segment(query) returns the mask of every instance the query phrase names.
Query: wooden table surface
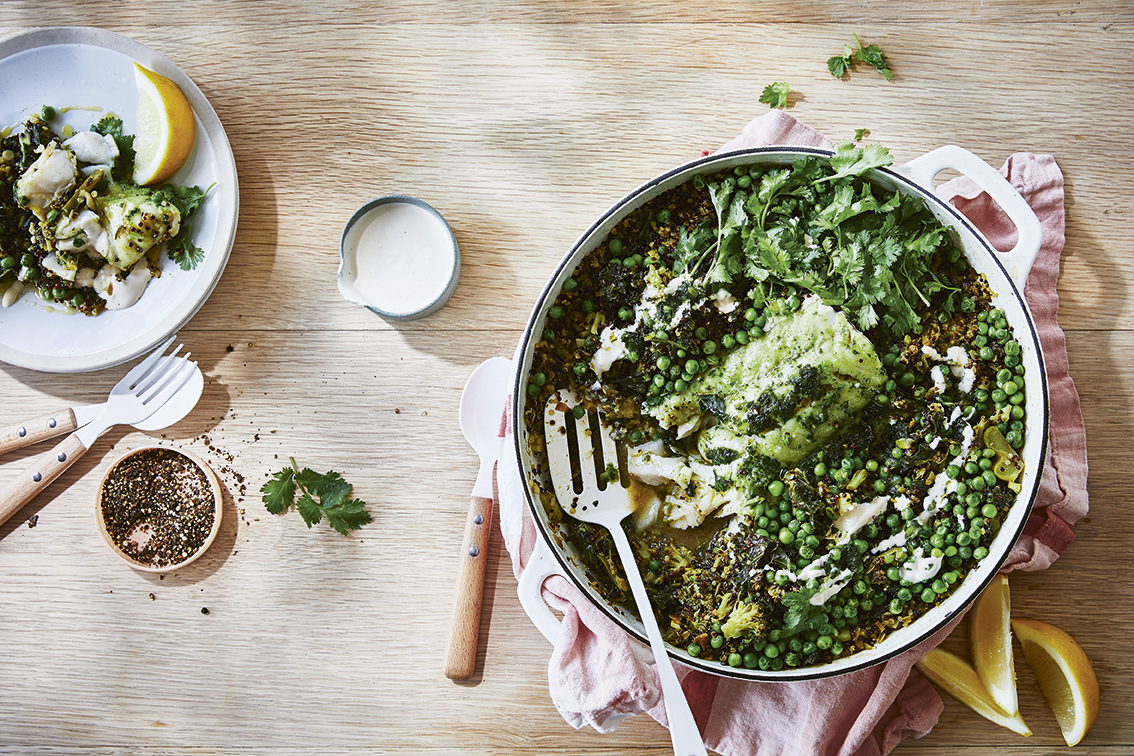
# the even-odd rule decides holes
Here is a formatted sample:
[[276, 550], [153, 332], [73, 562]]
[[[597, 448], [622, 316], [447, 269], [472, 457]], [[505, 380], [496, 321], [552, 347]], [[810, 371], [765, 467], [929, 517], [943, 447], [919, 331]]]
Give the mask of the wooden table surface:
[[[1014, 611], [1052, 622], [1074, 634], [1092, 658], [1101, 684], [1102, 712], [1078, 754], [1134, 752], [1134, 625], [1129, 553], [1134, 517], [1128, 498], [1134, 394], [1134, 295], [1134, 202], [1129, 188], [1133, 157], [1134, 6], [1127, 0], [971, 0], [947, 4], [867, 0], [839, 7], [825, 2], [661, 0], [652, 3], [391, 1], [378, 3], [109, 0], [22, 0], [0, 4], [0, 38], [42, 25], [99, 26], [130, 36], [169, 57], [202, 88], [228, 131], [240, 175], [240, 221], [231, 259], [213, 295], [181, 333], [207, 375], [203, 399], [187, 419], [160, 435], [114, 429], [71, 470], [0, 530], [0, 753], [481, 753], [667, 753], [667, 731], [643, 715], [607, 735], [568, 728], [550, 701], [545, 676], [550, 647], [523, 615], [498, 531], [491, 546], [477, 677], [457, 685], [441, 673], [460, 541], [477, 459], [456, 425], [460, 391], [473, 366], [493, 355], [511, 355], [536, 296], [561, 255], [594, 218], [638, 183], [724, 143], [767, 107], [757, 101], [765, 84], [786, 80], [795, 92], [789, 112], [836, 138], [866, 127], [903, 162], [948, 142], [964, 146], [997, 167], [1016, 150], [1055, 154], [1067, 181], [1067, 242], [1059, 292], [1071, 366], [1082, 399], [1091, 465], [1091, 513], [1076, 528], [1077, 540], [1050, 570], [1012, 577]], [[93, 499], [101, 472], [127, 450], [155, 442], [196, 452], [212, 462], [226, 483], [225, 523], [217, 542], [200, 562], [163, 579], [134, 571], [111, 556], [94, 528]], [[389, 192], [416, 195], [437, 207], [455, 228], [464, 260], [460, 285], [447, 307], [428, 319], [395, 326], [341, 299], [335, 283], [339, 231], [357, 205]], [[369, 504], [375, 521], [350, 537], [265, 511], [257, 490], [289, 455], [310, 468], [339, 470]], [[1025, 663], [1018, 661], [1023, 713], [1036, 735], [1026, 740], [983, 720], [950, 698], [933, 733], [898, 747], [900, 754], [1046, 754], [1065, 747]], [[70, 403], [100, 401], [124, 369], [63, 376], [0, 365], [0, 425]], [[831, 78], [824, 63], [856, 34], [885, 50], [898, 77], [890, 84], [862, 66], [847, 81]], [[0, 483], [25, 468], [35, 447], [0, 459]]]

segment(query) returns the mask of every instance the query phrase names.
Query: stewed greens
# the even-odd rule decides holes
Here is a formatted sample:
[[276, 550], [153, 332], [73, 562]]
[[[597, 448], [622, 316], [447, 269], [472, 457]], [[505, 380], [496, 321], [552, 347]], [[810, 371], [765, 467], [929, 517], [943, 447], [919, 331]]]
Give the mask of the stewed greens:
[[[804, 156], [789, 164], [755, 162], [693, 179], [651, 200], [620, 222], [600, 246], [583, 259], [548, 310], [547, 325], [533, 355], [526, 420], [535, 454], [542, 452], [542, 404], [557, 388], [571, 388], [587, 408], [599, 407], [625, 446], [637, 514], [627, 526], [667, 641], [693, 654], [736, 667], [770, 670], [814, 665], [870, 647], [950, 594], [987, 549], [1020, 488], [1026, 415], [1022, 350], [983, 277], [973, 270], [950, 233], [921, 201], [872, 179], [871, 171], [891, 162], [885, 148], [844, 143], [830, 157]], [[550, 518], [581, 553], [596, 590], [615, 603], [629, 598], [607, 535], [564, 514], [550, 489], [538, 492]]]

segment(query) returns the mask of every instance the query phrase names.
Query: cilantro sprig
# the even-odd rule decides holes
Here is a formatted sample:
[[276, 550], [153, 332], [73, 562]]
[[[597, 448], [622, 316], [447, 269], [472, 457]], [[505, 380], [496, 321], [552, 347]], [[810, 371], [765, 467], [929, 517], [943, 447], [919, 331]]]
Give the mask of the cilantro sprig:
[[827, 63], [828, 69], [834, 77], [841, 78], [852, 70], [856, 62], [861, 62], [871, 66], [888, 81], [894, 79], [894, 74], [889, 66], [886, 56], [878, 45], [873, 45], [864, 46], [858, 35], [854, 33], [857, 49], [845, 44], [841, 55], [832, 56]]
[[954, 292], [931, 268], [932, 257], [950, 243], [941, 224], [915, 198], [882, 189], [864, 178], [867, 171], [892, 164], [890, 152], [876, 143], [857, 147], [849, 138], [838, 145], [828, 163], [803, 156], [789, 167], [769, 170], [743, 191], [732, 176], [706, 185], [716, 217], [692, 229], [681, 228], [673, 253], [675, 274], [687, 273], [707, 284], [727, 284], [742, 276], [755, 284], [748, 293], [755, 306], [761, 306], [778, 282], [818, 295], [825, 304], [840, 308], [865, 331], [883, 323], [898, 337], [921, 328], [917, 305], [929, 306], [935, 294], [946, 293], [940, 305], [947, 313], [953, 306]]
[[785, 109], [788, 104], [789, 95], [791, 91], [789, 85], [785, 82], [775, 82], [766, 86], [759, 98], [759, 102], [766, 104], [771, 108], [776, 109]]
[[[344, 535], [372, 521], [364, 501], [350, 498], [354, 487], [337, 472], [318, 473], [308, 468], [300, 470], [294, 459], [289, 457], [290, 466], [275, 473], [261, 489], [266, 509], [273, 514], [283, 514], [294, 504], [309, 528], [320, 522], [325, 514], [329, 526]], [[296, 493], [301, 494], [296, 501]]]

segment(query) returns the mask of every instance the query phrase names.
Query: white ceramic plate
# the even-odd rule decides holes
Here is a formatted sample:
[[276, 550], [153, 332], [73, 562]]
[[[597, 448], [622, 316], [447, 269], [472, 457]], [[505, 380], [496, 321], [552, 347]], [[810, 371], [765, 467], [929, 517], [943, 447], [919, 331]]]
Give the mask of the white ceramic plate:
[[171, 183], [213, 188], [196, 213], [192, 241], [205, 252], [205, 259], [192, 271], [183, 271], [163, 254], [161, 276], [151, 282], [141, 299], [133, 307], [92, 317], [66, 313], [28, 293], [10, 308], [0, 308], [0, 362], [36, 370], [66, 373], [98, 370], [124, 362], [145, 352], [181, 328], [209, 297], [225, 266], [235, 237], [238, 212], [238, 187], [234, 157], [219, 118], [198, 87], [176, 65], [141, 43], [103, 29], [60, 27], [27, 32], [0, 43], [0, 126], [16, 126], [43, 107], [97, 107], [101, 110], [76, 109], [65, 112], [51, 124], [57, 132], [66, 124], [83, 131], [110, 111], [122, 118], [125, 133], [134, 133], [137, 96], [133, 66], [135, 62], [176, 82], [188, 99], [197, 118], [197, 141], [186, 165], [171, 179]]

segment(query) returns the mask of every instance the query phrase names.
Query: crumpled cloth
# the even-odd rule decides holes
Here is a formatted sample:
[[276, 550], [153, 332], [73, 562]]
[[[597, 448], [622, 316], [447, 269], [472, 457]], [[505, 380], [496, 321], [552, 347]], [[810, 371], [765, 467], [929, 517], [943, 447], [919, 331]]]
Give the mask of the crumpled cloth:
[[[934, 687], [911, 665], [952, 631], [959, 617], [917, 647], [875, 667], [821, 680], [780, 683], [742, 681], [675, 665], [707, 747], [727, 756], [756, 755], [763, 756], [878, 756], [888, 753], [909, 735], [919, 739], [934, 727], [944, 706]], [[1053, 156], [1018, 153], [1008, 158], [1001, 171], [1035, 211], [1044, 230], [1041, 249], [1024, 291], [1041, 339], [1050, 387], [1050, 447], [1034, 511], [1003, 569], [1033, 571], [1047, 568], [1074, 539], [1072, 526], [1088, 512], [1085, 430], [1077, 393], [1069, 372], [1063, 332], [1057, 324], [1059, 262], [1065, 240], [1063, 178]], [[664, 725], [666, 718], [650, 650], [626, 635], [567, 580], [555, 575], [544, 582], [541, 594], [550, 607], [562, 614], [562, 624], [548, 665], [549, 691], [555, 705], [569, 725], [607, 731], [629, 716], [645, 712]], [[508, 418], [501, 422], [502, 454], [497, 473], [500, 527], [516, 576], [520, 576], [539, 538], [524, 498], [524, 482], [514, 458]], [[831, 140], [782, 111], [774, 110], [750, 122], [741, 134], [721, 147], [720, 151], [770, 145], [833, 147]], [[1014, 245], [1015, 228], [994, 202], [970, 181], [960, 177], [939, 188], [1000, 250]]]

